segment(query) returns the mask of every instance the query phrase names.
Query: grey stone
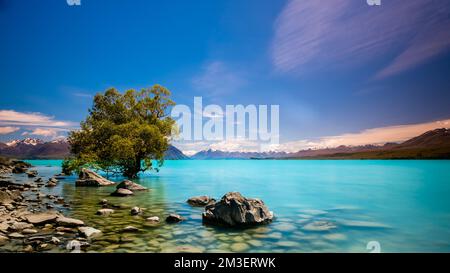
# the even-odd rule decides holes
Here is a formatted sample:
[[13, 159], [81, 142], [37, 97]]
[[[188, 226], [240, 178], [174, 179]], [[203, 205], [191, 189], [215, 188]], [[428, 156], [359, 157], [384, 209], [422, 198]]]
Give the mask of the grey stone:
[[211, 205], [206, 206], [205, 211], [202, 215], [205, 223], [216, 225], [231, 226], [248, 226], [271, 223], [274, 214], [267, 208], [262, 200], [243, 197], [239, 192], [230, 192], [223, 196], [221, 200]]

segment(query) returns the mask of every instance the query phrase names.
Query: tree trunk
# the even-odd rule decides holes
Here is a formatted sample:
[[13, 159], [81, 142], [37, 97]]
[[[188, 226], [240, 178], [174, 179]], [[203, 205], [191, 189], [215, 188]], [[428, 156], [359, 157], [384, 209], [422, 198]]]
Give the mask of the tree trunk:
[[128, 179], [132, 179], [137, 177], [137, 175], [141, 170], [141, 160], [140, 158], [136, 158], [135, 162], [132, 163], [135, 163], [127, 167], [124, 173], [124, 177], [125, 175]]

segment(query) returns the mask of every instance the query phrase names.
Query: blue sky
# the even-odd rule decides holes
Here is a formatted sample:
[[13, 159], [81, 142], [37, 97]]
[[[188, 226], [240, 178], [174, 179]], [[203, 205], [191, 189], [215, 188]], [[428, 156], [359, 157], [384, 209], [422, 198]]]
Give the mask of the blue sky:
[[321, 1], [308, 0], [276, 1], [181, 1], [81, 0], [82, 6], [68, 6], [65, 0], [0, 0], [0, 141], [26, 136], [53, 138], [63, 134], [67, 128], [74, 128], [86, 115], [94, 94], [113, 86], [121, 90], [147, 87], [159, 83], [171, 90], [176, 103], [192, 105], [194, 96], [203, 96], [204, 103], [229, 104], [280, 104], [280, 142], [294, 144], [300, 141], [363, 133], [369, 129], [434, 123], [430, 126], [443, 127], [450, 115], [450, 3], [445, 0], [383, 1], [380, 7], [369, 7], [364, 0], [345, 0]]

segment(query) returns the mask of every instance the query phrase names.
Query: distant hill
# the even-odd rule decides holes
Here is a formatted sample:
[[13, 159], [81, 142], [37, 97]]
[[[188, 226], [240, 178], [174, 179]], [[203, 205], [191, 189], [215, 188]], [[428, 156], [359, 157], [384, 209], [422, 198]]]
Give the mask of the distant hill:
[[382, 146], [375, 146], [371, 147], [367, 146], [357, 146], [347, 150], [343, 148], [317, 150], [313, 155], [302, 155], [302, 151], [287, 157], [289, 159], [304, 159], [308, 158], [323, 159], [450, 159], [450, 129], [441, 128], [439, 129], [432, 130], [399, 144], [393, 143], [389, 143]]
[[189, 157], [184, 154], [183, 153], [183, 152], [174, 146], [170, 145], [168, 150], [166, 151], [165, 155], [165, 159], [170, 160], [174, 160], [189, 159]]
[[[69, 156], [69, 143], [65, 140], [58, 140], [47, 142], [45, 142], [39, 139], [29, 138], [21, 140], [16, 140], [6, 143], [0, 143], [0, 156], [12, 158], [25, 159], [62, 159]], [[186, 159], [189, 158], [180, 151], [180, 150], [171, 145], [166, 153], [165, 159]]]
[[341, 146], [333, 148], [302, 150], [294, 153], [278, 152], [251, 153], [247, 152], [226, 152], [218, 150], [211, 150], [201, 151], [190, 157], [193, 159], [450, 159], [450, 130], [443, 128], [430, 131], [406, 141], [402, 143], [387, 143], [383, 145], [345, 146]]

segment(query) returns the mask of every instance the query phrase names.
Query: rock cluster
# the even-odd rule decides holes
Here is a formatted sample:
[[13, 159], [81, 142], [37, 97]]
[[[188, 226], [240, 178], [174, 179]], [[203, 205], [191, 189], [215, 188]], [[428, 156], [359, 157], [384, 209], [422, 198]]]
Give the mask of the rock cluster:
[[[71, 241], [78, 241], [84, 248], [90, 244], [86, 241], [92, 237], [102, 233], [101, 231], [86, 226], [82, 220], [67, 217], [53, 208], [55, 206], [62, 206], [66, 207], [70, 205], [61, 197], [40, 192], [39, 187], [44, 186], [42, 178], [37, 178], [35, 182], [23, 183], [16, 183], [6, 180], [1, 180], [0, 185], [0, 245], [10, 242], [23, 245], [23, 252], [47, 251], [57, 247], [64, 248]], [[55, 178], [50, 178], [47, 184], [57, 182]], [[37, 175], [37, 171], [32, 173]]]
[[6, 159], [4, 158], [0, 158], [0, 174], [6, 174], [13, 173], [18, 174], [25, 173], [31, 166], [32, 165], [23, 161]]

